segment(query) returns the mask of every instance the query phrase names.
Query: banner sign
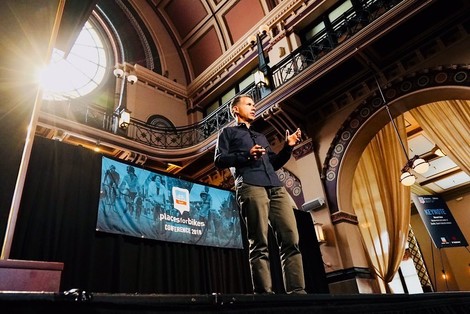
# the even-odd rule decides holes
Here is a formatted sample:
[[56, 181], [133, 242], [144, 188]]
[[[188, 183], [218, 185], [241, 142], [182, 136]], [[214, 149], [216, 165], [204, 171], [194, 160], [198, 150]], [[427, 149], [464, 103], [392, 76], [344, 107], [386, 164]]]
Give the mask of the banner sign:
[[158, 173], [143, 169], [104, 157], [102, 157], [102, 169], [100, 199], [98, 208], [97, 231], [121, 234], [138, 237], [166, 241], [229, 248], [243, 248], [240, 222], [240, 218], [234, 192], [188, 181], [168, 175]]
[[435, 246], [439, 248], [467, 246], [467, 242], [463, 234], [457, 224], [452, 214], [444, 201], [440, 197], [427, 195], [425, 196], [420, 196], [412, 195], [413, 201], [426, 228]]

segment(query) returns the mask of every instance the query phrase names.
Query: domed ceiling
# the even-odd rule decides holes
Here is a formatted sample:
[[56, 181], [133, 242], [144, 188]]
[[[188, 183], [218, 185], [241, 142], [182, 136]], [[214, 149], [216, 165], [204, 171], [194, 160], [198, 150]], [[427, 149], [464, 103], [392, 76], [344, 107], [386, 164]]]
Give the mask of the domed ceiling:
[[161, 0], [146, 1], [98, 0], [95, 7], [110, 22], [123, 45], [124, 56], [120, 55], [126, 62], [139, 64], [179, 82], [187, 85], [206, 69], [236, 42], [240, 40], [245, 40], [244, 36], [272, 9], [274, 1], [260, 0]]

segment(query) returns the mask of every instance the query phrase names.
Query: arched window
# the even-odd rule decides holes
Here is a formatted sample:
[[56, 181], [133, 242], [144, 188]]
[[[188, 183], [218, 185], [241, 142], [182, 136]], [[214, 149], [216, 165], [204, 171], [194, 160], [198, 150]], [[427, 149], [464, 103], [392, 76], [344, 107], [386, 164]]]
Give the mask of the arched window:
[[43, 88], [43, 99], [50, 100], [61, 100], [77, 98], [88, 94], [97, 88], [104, 79], [107, 65], [107, 58], [102, 39], [92, 23], [87, 21], [79, 35], [69, 54], [64, 59], [64, 53], [58, 49], [54, 49], [52, 53], [50, 65], [45, 69], [41, 75], [41, 84]]
[[165, 117], [161, 115], [153, 115], [147, 120], [147, 124], [149, 124], [158, 128], [166, 128], [170, 129], [175, 128], [174, 124], [168, 119]]

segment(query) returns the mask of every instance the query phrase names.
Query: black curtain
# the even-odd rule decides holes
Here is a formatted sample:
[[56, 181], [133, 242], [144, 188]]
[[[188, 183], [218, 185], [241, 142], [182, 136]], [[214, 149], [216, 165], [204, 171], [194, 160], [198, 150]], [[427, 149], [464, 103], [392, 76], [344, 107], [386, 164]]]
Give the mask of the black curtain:
[[[313, 221], [310, 213], [300, 210], [294, 209], [299, 235], [299, 244], [302, 256], [306, 289], [307, 293], [317, 293], [315, 294], [329, 293], [329, 290], [322, 257], [319, 245], [315, 234]], [[273, 282], [273, 290], [276, 294], [285, 293], [285, 289], [283, 283], [280, 258], [275, 236], [273, 231], [270, 228], [269, 238], [270, 264]]]
[[[61, 284], [61, 291], [76, 288], [91, 292], [124, 293], [208, 294], [215, 293], [251, 293], [251, 282], [246, 249], [228, 249], [173, 243], [99, 232], [95, 231], [100, 193], [101, 163], [101, 155], [79, 146], [74, 146], [36, 136], [33, 148], [10, 256], [11, 259], [63, 262], [64, 266]], [[324, 272], [318, 248], [313, 231], [313, 225], [309, 214], [296, 211], [301, 216], [298, 220], [308, 292], [328, 292], [323, 289]], [[273, 277], [278, 291], [282, 290], [282, 278], [277, 260], [278, 256], [273, 248]], [[245, 248], [247, 244], [244, 230], [242, 230]]]
[[302, 255], [304, 269], [304, 273], [306, 285], [306, 291], [310, 293], [329, 293], [329, 289], [320, 248], [315, 232], [313, 220], [310, 212], [307, 212], [299, 210], [295, 210], [296, 219], [298, 227], [300, 240], [299, 244]]

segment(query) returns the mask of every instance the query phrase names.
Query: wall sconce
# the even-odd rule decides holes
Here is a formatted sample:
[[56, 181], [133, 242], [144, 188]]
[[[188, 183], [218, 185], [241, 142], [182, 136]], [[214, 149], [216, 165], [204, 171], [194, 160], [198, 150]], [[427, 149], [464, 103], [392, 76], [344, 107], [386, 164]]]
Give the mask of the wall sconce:
[[252, 46], [254, 46], [257, 42], [257, 37], [256, 35], [252, 35], [247, 39], [247, 43]]
[[393, 126], [398, 139], [400, 143], [407, 160], [407, 162], [401, 171], [400, 182], [406, 186], [410, 186], [414, 184], [416, 180], [416, 176], [409, 171], [412, 170], [417, 173], [422, 174], [428, 171], [429, 167], [429, 163], [417, 155], [410, 159], [408, 155], [407, 151], [401, 138], [399, 134], [398, 129], [392, 116], [390, 112], [389, 108], [377, 79], [375, 78], [380, 93], [386, 110], [390, 120]]
[[117, 78], [121, 78], [124, 76], [126, 76], [127, 80], [131, 85], [135, 84], [138, 80], [137, 76], [132, 74], [128, 74], [123, 70], [119, 68], [116, 68], [113, 72], [113, 73]]
[[260, 26], [258, 30], [261, 35], [264, 36], [269, 36], [269, 26], [265, 24], [264, 24]]
[[448, 276], [445, 270], [443, 268], [441, 272], [442, 272], [442, 279], [446, 281], [447, 281], [448, 277]]
[[114, 73], [115, 77], [120, 78], [124, 75], [125, 72], [121, 69], [120, 68], [116, 68], [113, 72], [113, 75]]
[[254, 73], [254, 81], [256, 86], [267, 86], [269, 85], [269, 81], [267, 77], [266, 77], [262, 71], [258, 70]]
[[93, 150], [98, 153], [98, 151], [99, 153], [101, 149], [100, 148], [100, 142], [98, 139], [96, 142], [95, 148], [94, 146]]
[[126, 110], [128, 109], [123, 109], [120, 114], [119, 118], [119, 122], [118, 123], [120, 128], [123, 129], [127, 129], [130, 123], [130, 111]]
[[266, 36], [270, 37], [269, 36], [269, 26], [265, 24], [264, 24], [259, 27], [258, 32], [257, 34], [252, 35], [248, 37], [247, 42], [249, 44], [252, 46], [253, 46], [263, 38]]
[[316, 236], [319, 244], [325, 244], [326, 242], [326, 240], [323, 228], [323, 224], [316, 222], [314, 222], [314, 227]]
[[265, 56], [262, 42], [262, 38], [269, 37], [269, 27], [266, 25], [261, 25], [258, 30], [259, 31], [255, 35], [251, 35], [247, 40], [248, 44], [252, 46], [257, 46], [258, 61], [258, 65], [257, 70], [254, 74], [254, 78], [255, 84], [258, 88], [266, 87], [270, 85], [269, 83], [271, 78], [271, 70], [268, 64], [268, 58]]
[[127, 108], [127, 103], [126, 105], [127, 100], [125, 99], [127, 95], [126, 90], [126, 82], [132, 85], [136, 83], [138, 79], [136, 75], [130, 74], [121, 68], [116, 68], [113, 73], [117, 79], [122, 79], [118, 105], [115, 110], [115, 113], [118, 117], [118, 121], [117, 126], [121, 129], [126, 130], [130, 123], [130, 112]]

